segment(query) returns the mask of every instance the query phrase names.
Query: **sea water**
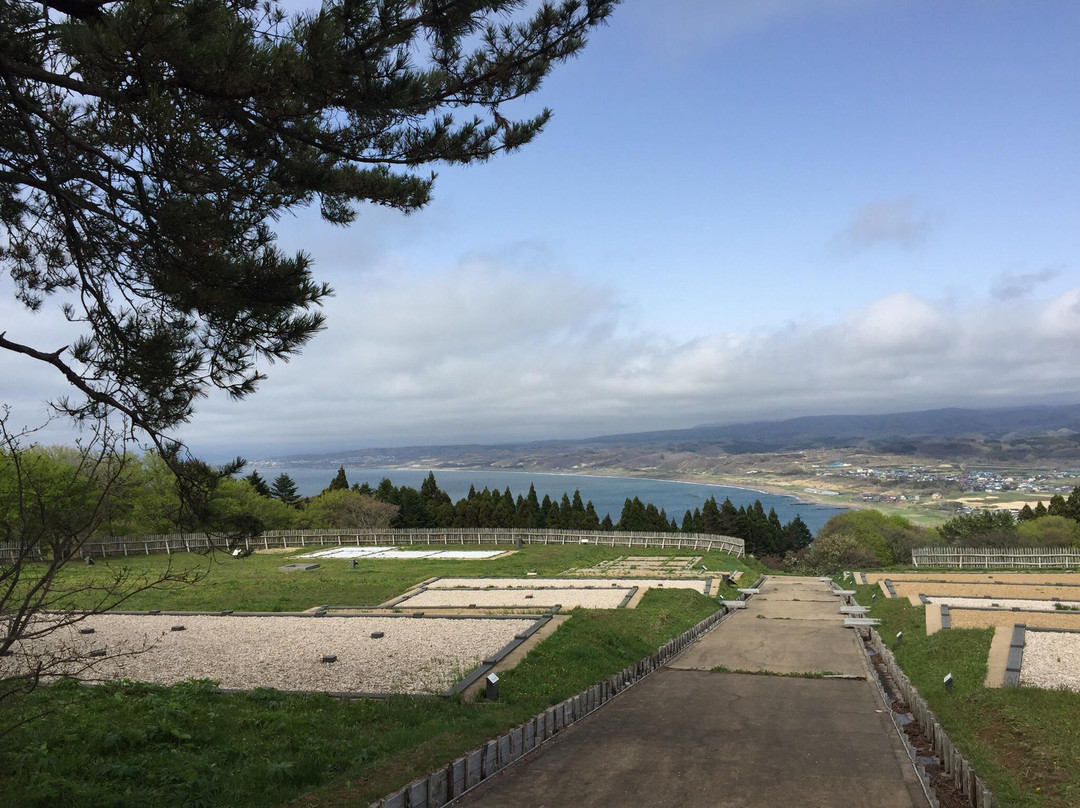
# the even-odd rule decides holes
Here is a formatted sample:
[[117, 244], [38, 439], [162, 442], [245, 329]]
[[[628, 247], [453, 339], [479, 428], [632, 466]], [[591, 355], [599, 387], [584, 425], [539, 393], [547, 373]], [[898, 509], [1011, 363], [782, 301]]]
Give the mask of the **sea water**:
[[[715, 496], [718, 503], [729, 497], [735, 506], [749, 506], [758, 499], [766, 512], [773, 507], [784, 525], [798, 514], [814, 534], [831, 517], [846, 510], [839, 507], [807, 503], [790, 496], [771, 494], [740, 487], [652, 479], [587, 475], [482, 470], [478, 471], [435, 469], [434, 473], [439, 486], [455, 502], [467, 496], [470, 487], [503, 490], [508, 487], [515, 497], [527, 494], [531, 483], [535, 486], [539, 501], [546, 495], [558, 501], [565, 491], [571, 498], [578, 489], [584, 502], [592, 501], [599, 518], [609, 513], [614, 522], [618, 522], [625, 499], [637, 497], [644, 503], [652, 503], [681, 525], [685, 511], [699, 508], [711, 496]], [[294, 480], [301, 495], [314, 496], [327, 489], [337, 470], [283, 465], [256, 469], [271, 485], [277, 474], [286, 473]], [[418, 469], [345, 468], [349, 484], [368, 482], [374, 489], [383, 478], [389, 478], [395, 486], [405, 485], [418, 489], [430, 471]]]

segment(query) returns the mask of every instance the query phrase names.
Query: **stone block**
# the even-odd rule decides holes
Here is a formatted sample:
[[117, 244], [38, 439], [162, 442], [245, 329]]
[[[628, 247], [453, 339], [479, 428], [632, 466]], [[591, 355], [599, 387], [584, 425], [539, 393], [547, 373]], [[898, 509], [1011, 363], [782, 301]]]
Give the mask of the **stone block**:
[[390, 795], [382, 800], [381, 804], [381, 808], [406, 808], [406, 789], [403, 789]]
[[483, 776], [485, 779], [491, 776], [495, 773], [500, 770], [498, 740], [491, 740], [486, 743], [483, 752]]
[[450, 766], [448, 788], [448, 797], [452, 799], [462, 794], [466, 789], [466, 758], [462, 757], [454, 761]]
[[428, 778], [411, 782], [407, 788], [409, 808], [429, 808], [428, 793]]
[[483, 755], [482, 750], [478, 749], [470, 752], [466, 757], [466, 775], [465, 782], [466, 788], [472, 788], [479, 784], [483, 778], [482, 759]]
[[511, 733], [507, 733], [497, 738], [497, 751], [499, 768], [506, 766], [513, 760], [512, 751]]
[[449, 791], [449, 767], [444, 767], [432, 773], [428, 779], [428, 802], [429, 808], [440, 808], [448, 802], [450, 798]]

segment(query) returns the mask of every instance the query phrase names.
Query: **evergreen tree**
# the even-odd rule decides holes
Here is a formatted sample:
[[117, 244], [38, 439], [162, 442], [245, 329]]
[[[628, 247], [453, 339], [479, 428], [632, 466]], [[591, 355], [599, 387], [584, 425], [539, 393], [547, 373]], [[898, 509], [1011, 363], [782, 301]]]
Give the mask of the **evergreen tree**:
[[601, 530], [601, 523], [592, 501], [590, 500], [586, 503], [585, 510], [585, 521], [584, 528], [590, 530]]
[[375, 490], [374, 495], [377, 500], [390, 504], [400, 504], [400, 500], [398, 490], [389, 478], [383, 478]]
[[625, 500], [623, 510], [616, 528], [621, 531], [645, 531], [649, 530], [647, 524], [646, 507], [637, 496], [632, 499], [628, 498]]
[[701, 532], [714, 535], [722, 533], [720, 510], [714, 497], [711, 496], [703, 505], [701, 511]]
[[282, 473], [275, 478], [271, 491], [272, 495], [287, 505], [295, 507], [299, 500], [298, 490], [296, 484], [287, 473]]
[[433, 472], [429, 472], [422, 484], [419, 492], [426, 509], [433, 514], [441, 505], [451, 505], [452, 503], [450, 496], [440, 489]]
[[1055, 494], [1051, 497], [1047, 510], [1047, 514], [1051, 516], [1067, 516], [1067, 504], [1065, 498], [1060, 494]]
[[1040, 500], [1036, 506], [1034, 510], [1034, 514], [1036, 519], [1049, 515], [1046, 507]]
[[681, 528], [682, 532], [687, 533], [695, 532], [693, 515], [688, 508], [684, 514]]
[[601, 530], [606, 531], [611, 531], [615, 530], [615, 526], [611, 518], [610, 514], [605, 514], [605, 516], [601, 522]]
[[1035, 512], [1030, 505], [1025, 503], [1023, 507], [1020, 510], [1017, 517], [1018, 521], [1023, 522], [1033, 520], [1036, 518]]
[[[538, 527], [554, 529], [558, 528], [558, 509], [551, 499], [549, 495], [545, 494], [540, 506], [539, 523]], [[556, 512], [554, 518], [552, 516], [552, 511]]]
[[434, 181], [431, 165], [478, 163], [531, 142], [549, 120], [550, 111], [516, 122], [504, 117], [520, 98], [533, 94], [549, 71], [583, 49], [588, 34], [609, 16], [616, 0], [534, 4], [503, 0], [468, 3], [330, 0], [299, 14], [283, 2], [145, 2], [141, 0], [7, 0], [0, 15], [0, 43], [4, 79], [0, 84], [0, 230], [4, 233], [0, 275], [11, 277], [17, 301], [36, 312], [53, 293], [65, 294], [65, 316], [87, 329], [68, 351], [40, 350], [0, 336], [0, 348], [40, 360], [59, 372], [87, 399], [57, 406], [93, 419], [105, 408], [123, 413], [133, 427], [156, 435], [189, 419], [195, 401], [215, 386], [240, 399], [256, 389], [267, 361], [292, 357], [324, 324], [317, 308], [333, 291], [312, 278], [309, 257], [280, 250], [273, 227], [286, 215], [314, 205], [329, 224], [349, 224], [363, 202], [411, 211], [428, 204]]
[[361, 484], [354, 483], [351, 490], [366, 496], [374, 496], [374, 490], [368, 482], [365, 482]]
[[520, 497], [517, 505], [516, 512], [515, 526], [523, 528], [537, 528], [541, 526], [540, 519], [540, 506], [534, 485], [530, 484], [529, 493], [524, 497]]
[[1080, 486], [1076, 486], [1072, 491], [1066, 501], [1063, 516], [1076, 521], [1080, 521]]
[[791, 521], [784, 526], [782, 545], [785, 552], [796, 552], [810, 545], [813, 540], [813, 536], [809, 528], [798, 514]]
[[735, 507], [729, 498], [726, 497], [720, 508], [720, 531], [722, 535], [728, 535], [738, 537], [740, 528], [740, 517], [739, 512]]
[[259, 474], [257, 470], [254, 470], [244, 478], [260, 496], [269, 498], [273, 497], [272, 491], [263, 477]]
[[336, 475], [330, 483], [327, 491], [349, 490], [349, 485], [344, 467], [340, 466]]

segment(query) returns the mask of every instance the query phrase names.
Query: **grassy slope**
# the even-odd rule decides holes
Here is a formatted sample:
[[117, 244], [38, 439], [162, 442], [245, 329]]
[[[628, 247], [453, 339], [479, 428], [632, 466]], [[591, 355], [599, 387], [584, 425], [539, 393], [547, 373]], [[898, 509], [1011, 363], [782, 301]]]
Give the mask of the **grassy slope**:
[[[903, 645], [893, 650], [897, 660], [938, 717], [953, 740], [985, 780], [1004, 808], [1074, 808], [1080, 804], [1080, 694], [1031, 688], [984, 688], [983, 683], [993, 630], [948, 630], [926, 637], [924, 608], [911, 606], [907, 599], [884, 599], [877, 586], [858, 587], [858, 602], [872, 605], [870, 616], [883, 619], [879, 631], [891, 647], [897, 632], [903, 630]], [[957, 687], [951, 694], [944, 689], [943, 677], [953, 672]], [[871, 592], [879, 596], [871, 602]]]
[[[0, 739], [0, 790], [9, 806], [154, 805], [264, 806], [293, 801], [301, 805], [363, 805], [654, 651], [661, 643], [704, 618], [717, 608], [715, 600], [687, 590], [652, 590], [636, 610], [574, 611], [572, 618], [501, 679], [501, 701], [491, 704], [429, 698], [398, 697], [389, 702], [342, 702], [319, 696], [293, 696], [271, 691], [224, 695], [199, 682], [168, 688], [127, 684], [89, 689], [64, 684], [3, 706], [3, 725], [43, 710], [52, 711]], [[531, 569], [548, 575], [622, 554], [598, 548], [531, 548], [495, 562], [370, 562], [351, 572], [346, 561], [327, 562], [316, 573], [277, 573], [282, 556], [256, 556], [242, 561], [226, 560], [195, 588], [141, 595], [137, 608], [233, 609], [296, 609], [327, 602], [361, 603], [382, 600], [431, 575], [517, 575]], [[739, 561], [718, 555], [705, 561], [712, 569], [739, 566]], [[152, 571], [164, 558], [132, 560], [139, 572]], [[72, 569], [75, 577], [94, 574], [97, 567]], [[195, 563], [195, 559], [181, 555], [174, 563]]]

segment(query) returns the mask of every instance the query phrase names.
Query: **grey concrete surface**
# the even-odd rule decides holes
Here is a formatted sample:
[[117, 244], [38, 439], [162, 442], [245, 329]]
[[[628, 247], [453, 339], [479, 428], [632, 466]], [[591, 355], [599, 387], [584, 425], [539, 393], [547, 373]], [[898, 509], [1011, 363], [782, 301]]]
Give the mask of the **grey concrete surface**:
[[671, 663], [453, 805], [493, 808], [612, 808], [630, 805], [688, 808], [836, 808], [927, 808], [926, 800], [873, 681], [799, 678], [714, 672], [714, 668], [785, 673], [833, 672], [866, 677], [870, 670], [854, 631], [844, 628], [839, 599], [818, 579], [769, 578], [745, 611], [737, 612]]
[[655, 806], [686, 808], [773, 808], [784, 805], [805, 808], [925, 808], [926, 802], [872, 685], [866, 681], [797, 679], [662, 669], [518, 764], [513, 765], [457, 802], [455, 806], [537, 808]]
[[778, 619], [822, 620], [837, 622], [841, 616], [839, 609], [839, 600], [835, 597], [828, 601], [799, 601], [776, 599], [752, 598], [748, 603], [747, 612], [752, 615], [760, 615], [767, 618]]
[[866, 676], [868, 669], [854, 631], [843, 628], [841, 619], [832, 624], [822, 620], [775, 620], [755, 618], [747, 612], [739, 612], [727, 620], [720, 628], [708, 634], [668, 665], [676, 669], [710, 670], [718, 666], [733, 670], [785, 673], [820, 673], [829, 672], [847, 675]]

